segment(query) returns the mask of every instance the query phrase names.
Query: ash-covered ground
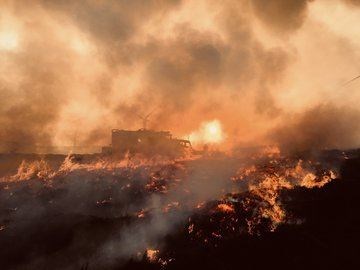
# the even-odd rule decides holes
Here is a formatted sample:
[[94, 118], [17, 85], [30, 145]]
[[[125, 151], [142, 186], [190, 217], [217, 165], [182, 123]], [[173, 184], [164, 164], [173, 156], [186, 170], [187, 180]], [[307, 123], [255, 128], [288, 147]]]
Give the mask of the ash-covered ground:
[[156, 158], [146, 160], [138, 157], [127, 157], [122, 160], [111, 160], [99, 156], [19, 155], [1, 155], [0, 202], [0, 255], [1, 269], [220, 269], [271, 269], [278, 268], [297, 269], [318, 268], [353, 269], [358, 265], [358, 244], [360, 239], [359, 218], [360, 163], [359, 150], [349, 151], [328, 151], [308, 156], [288, 156], [273, 151], [241, 156], [218, 156], [176, 160]]

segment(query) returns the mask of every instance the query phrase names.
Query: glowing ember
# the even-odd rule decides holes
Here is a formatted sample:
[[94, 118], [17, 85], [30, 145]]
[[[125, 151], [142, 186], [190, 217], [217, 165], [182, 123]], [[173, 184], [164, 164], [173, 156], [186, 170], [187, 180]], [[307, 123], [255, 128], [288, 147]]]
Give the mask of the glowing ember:
[[144, 218], [145, 216], [145, 212], [146, 211], [142, 210], [141, 211], [137, 213], [137, 217], [140, 218]]
[[235, 211], [233, 207], [231, 205], [225, 204], [219, 204], [217, 207], [220, 211], [230, 213], [228, 212], [233, 212]]
[[157, 259], [157, 255], [158, 257], [159, 250], [147, 249], [146, 251], [146, 255], [149, 261], [151, 262], [155, 262]]
[[190, 224], [188, 227], [188, 231], [190, 235], [193, 231], [194, 229], [194, 224]]
[[[126, 157], [121, 160], [95, 160], [88, 163], [77, 162], [72, 156], [68, 156], [57, 169], [52, 168], [47, 161], [41, 160], [30, 162], [23, 161], [14, 175], [0, 178], [0, 188], [10, 196], [17, 186], [22, 184], [32, 186], [35, 190], [40, 187], [39, 193], [58, 190], [81, 181], [81, 186], [94, 190], [95, 198], [91, 200], [91, 205], [95, 205], [97, 209], [88, 208], [95, 214], [106, 214], [103, 210], [119, 207], [118, 213], [124, 213], [123, 217], [130, 217], [131, 233], [127, 236], [130, 240], [137, 234], [147, 238], [130, 252], [145, 254], [148, 261], [163, 264], [168, 263], [158, 256], [160, 251], [153, 249], [146, 249], [148, 245], [156, 246], [160, 244], [152, 239], [160, 239], [163, 235], [153, 228], [159, 227], [167, 234], [174, 224], [189, 217], [189, 222], [185, 228], [190, 239], [198, 241], [204, 244], [216, 246], [219, 241], [244, 234], [259, 235], [264, 232], [275, 231], [280, 224], [288, 222], [294, 224], [291, 214], [286, 213], [280, 197], [283, 190], [289, 190], [299, 186], [307, 188], [319, 188], [336, 178], [335, 171], [324, 168], [315, 161], [284, 157], [275, 150], [260, 152], [244, 161], [232, 157], [222, 160], [218, 159], [178, 160], [148, 160], [137, 157]], [[228, 166], [229, 158], [235, 163], [225, 178], [221, 172], [220, 182], [213, 182], [215, 172]], [[122, 205], [123, 199], [118, 192], [136, 201]], [[56, 207], [60, 202], [57, 198], [47, 201]], [[208, 194], [208, 186], [222, 184]], [[81, 199], [86, 203], [86, 197]]]

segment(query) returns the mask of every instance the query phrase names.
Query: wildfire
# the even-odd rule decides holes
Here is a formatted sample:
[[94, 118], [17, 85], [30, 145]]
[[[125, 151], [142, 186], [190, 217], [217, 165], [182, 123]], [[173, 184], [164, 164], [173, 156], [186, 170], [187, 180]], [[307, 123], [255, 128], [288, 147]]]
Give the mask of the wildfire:
[[151, 262], [155, 262], [157, 259], [159, 252], [159, 250], [149, 249], [146, 250], [146, 255], [149, 261]]
[[227, 213], [234, 212], [235, 212], [234, 208], [230, 205], [223, 203], [221, 205], [220, 203], [217, 207], [220, 211], [227, 212]]
[[189, 139], [195, 144], [217, 144], [223, 142], [225, 135], [222, 128], [220, 121], [216, 119], [208, 122], [203, 122], [200, 127], [197, 131], [193, 132], [189, 135]]
[[[96, 211], [119, 206], [119, 213], [126, 215], [147, 226], [147, 221], [151, 221], [154, 216], [160, 217], [162, 227], [166, 228], [166, 223], [173, 224], [172, 218], [190, 218], [186, 228], [191, 238], [210, 245], [227, 238], [246, 233], [251, 235], [260, 234], [265, 230], [274, 231], [279, 224], [291, 221], [281, 201], [281, 194], [283, 190], [289, 190], [298, 186], [308, 188], [320, 188], [337, 177], [335, 171], [323, 168], [320, 163], [307, 160], [301, 160], [282, 157], [275, 147], [262, 152], [259, 159], [251, 157], [246, 161], [234, 159], [238, 164], [227, 178], [220, 179], [224, 184], [215, 192], [203, 197], [211, 182], [207, 181], [213, 174], [205, 174], [212, 169], [216, 170], [214, 163], [208, 160], [194, 160], [168, 161], [162, 160], [152, 161], [125, 157], [123, 160], [109, 161], [104, 160], [81, 163], [68, 156], [57, 169], [52, 168], [45, 160], [29, 162], [22, 162], [17, 172], [12, 176], [0, 178], [0, 189], [14, 197], [12, 192], [14, 187], [22, 182], [28, 185], [34, 185], [35, 196], [49, 190], [64, 189], [74, 181], [85, 181], [80, 184], [90, 184], [86, 189], [94, 188], [95, 196], [92, 200], [92, 205], [96, 205]], [[142, 246], [138, 249], [145, 253], [147, 259], [151, 262], [166, 264], [163, 258], [159, 258], [159, 250], [151, 249]], [[138, 204], [131, 202], [124, 202], [120, 194], [124, 194], [128, 197], [134, 198]], [[205, 182], [191, 180], [192, 173], [205, 179]], [[210, 132], [215, 134], [220, 126], [214, 125]], [[157, 246], [151, 238], [146, 244]], [[53, 205], [59, 204], [56, 198], [50, 200]], [[141, 233], [147, 232], [147, 227], [141, 227]], [[38, 190], [42, 185], [48, 188]], [[4, 225], [0, 227], [0, 231], [5, 229]]]

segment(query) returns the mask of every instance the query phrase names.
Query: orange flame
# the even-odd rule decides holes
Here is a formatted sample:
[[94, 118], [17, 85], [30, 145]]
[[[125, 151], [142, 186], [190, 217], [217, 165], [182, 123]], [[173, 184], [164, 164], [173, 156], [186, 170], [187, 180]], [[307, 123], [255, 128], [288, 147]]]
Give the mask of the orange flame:
[[151, 262], [155, 262], [157, 259], [159, 252], [159, 250], [149, 249], [146, 250], [146, 255], [149, 261]]

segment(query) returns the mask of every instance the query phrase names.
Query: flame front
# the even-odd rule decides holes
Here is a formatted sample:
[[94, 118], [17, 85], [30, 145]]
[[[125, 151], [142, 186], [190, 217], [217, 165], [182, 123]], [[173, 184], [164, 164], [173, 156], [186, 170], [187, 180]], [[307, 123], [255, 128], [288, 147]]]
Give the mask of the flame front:
[[[76, 200], [81, 200], [81, 205], [90, 204], [87, 210], [93, 215], [103, 215], [106, 208], [113, 207], [118, 214], [131, 218], [128, 233], [123, 232], [121, 238], [113, 240], [121, 247], [129, 243], [136, 243], [127, 253], [134, 254], [145, 253], [149, 261], [164, 263], [158, 250], [148, 248], [148, 246], [159, 246], [159, 241], [173, 230], [174, 226], [185, 223], [187, 231], [193, 241], [198, 241], [207, 245], [215, 245], [223, 239], [246, 233], [253, 235], [261, 234], [264, 229], [271, 232], [276, 230], [280, 223], [294, 223], [282, 205], [280, 194], [285, 190], [290, 190], [296, 187], [313, 188], [320, 188], [336, 178], [335, 168], [329, 169], [312, 160], [299, 160], [285, 157], [276, 149], [271, 151], [265, 150], [246, 158], [229, 157], [218, 159], [205, 159], [173, 160], [157, 158], [145, 159], [139, 156], [131, 157], [127, 156], [122, 160], [102, 160], [86, 163], [78, 163], [69, 155], [55, 171], [45, 160], [30, 162], [22, 162], [16, 174], [0, 178], [0, 190], [14, 200], [18, 194], [14, 192], [20, 184], [31, 187], [30, 195], [35, 198], [45, 192], [68, 189], [83, 189], [92, 190], [94, 196], [79, 197], [82, 193], [77, 194]], [[66, 198], [57, 197], [46, 202], [53, 207], [60, 207]], [[214, 123], [211, 133], [216, 131], [219, 126]], [[7, 230], [8, 225], [0, 224], [1, 230]], [[126, 197], [134, 199], [123, 202]], [[187, 217], [189, 222], [185, 222]]]
[[155, 262], [157, 259], [157, 255], [158, 257], [159, 250], [149, 249], [146, 250], [146, 255], [149, 261], [151, 262]]
[[222, 126], [221, 122], [219, 120], [215, 119], [215, 120], [204, 122], [201, 124], [199, 129], [193, 132], [188, 136], [190, 140], [193, 144], [197, 145], [212, 144], [218, 144], [223, 142], [225, 138], [225, 135]]

